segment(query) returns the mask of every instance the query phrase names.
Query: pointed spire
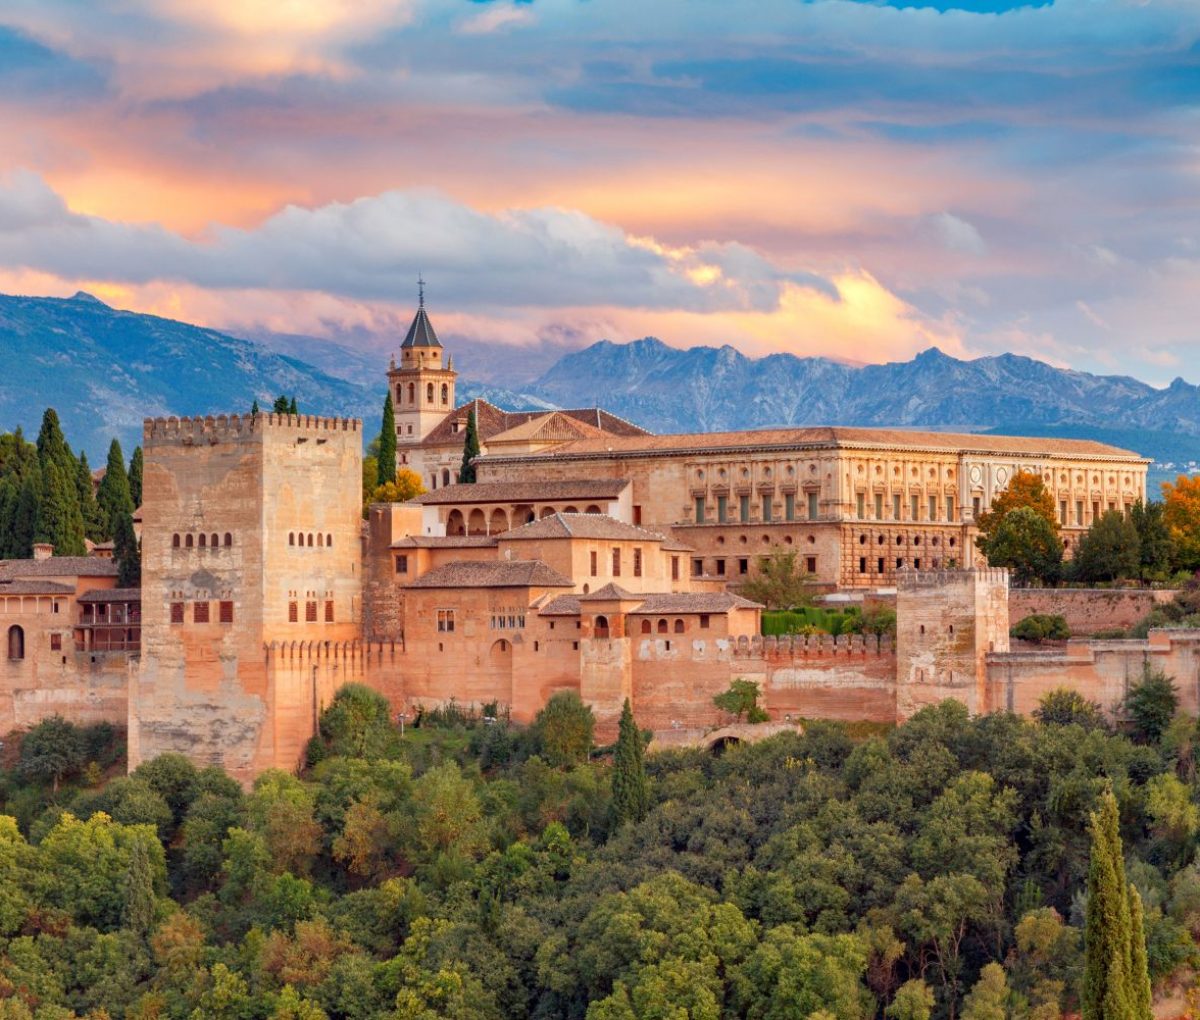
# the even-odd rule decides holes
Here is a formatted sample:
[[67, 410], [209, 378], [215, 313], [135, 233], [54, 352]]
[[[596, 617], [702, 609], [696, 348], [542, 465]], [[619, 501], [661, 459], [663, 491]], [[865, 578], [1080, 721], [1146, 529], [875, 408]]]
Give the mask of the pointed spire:
[[425, 282], [421, 274], [418, 278], [419, 298], [419, 306], [401, 348], [426, 347], [442, 347], [425, 309], [424, 292]]
[[424, 290], [425, 282], [421, 273], [418, 277], [419, 297], [419, 308], [424, 309]]

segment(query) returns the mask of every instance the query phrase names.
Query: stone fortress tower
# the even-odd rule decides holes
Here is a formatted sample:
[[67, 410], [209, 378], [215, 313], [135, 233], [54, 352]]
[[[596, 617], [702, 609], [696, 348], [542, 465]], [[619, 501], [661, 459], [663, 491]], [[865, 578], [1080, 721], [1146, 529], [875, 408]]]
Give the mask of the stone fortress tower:
[[455, 382], [458, 374], [453, 367], [453, 359], [444, 351], [425, 309], [423, 279], [419, 284], [419, 307], [401, 346], [401, 362], [398, 367], [392, 360], [387, 376], [394, 405], [398, 450], [421, 443], [455, 407]]
[[295, 768], [318, 713], [347, 675], [342, 655], [361, 634], [361, 427], [356, 420], [268, 414], [147, 420], [144, 426], [145, 470], [143, 516], [142, 658], [139, 674], [132, 679], [129, 703], [129, 758], [131, 768], [165, 751], [181, 751], [197, 762], [218, 764], [243, 781], [269, 767]]

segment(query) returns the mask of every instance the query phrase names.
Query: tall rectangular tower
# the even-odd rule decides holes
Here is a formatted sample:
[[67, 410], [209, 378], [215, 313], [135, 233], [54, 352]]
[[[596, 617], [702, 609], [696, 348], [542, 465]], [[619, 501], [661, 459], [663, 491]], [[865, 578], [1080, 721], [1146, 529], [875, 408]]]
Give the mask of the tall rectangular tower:
[[[358, 420], [261, 414], [145, 421], [142, 552], [142, 658], [130, 695], [129, 766], [167, 751], [181, 752], [200, 764], [218, 764], [245, 782], [267, 767], [295, 768], [321, 708], [341, 682], [334, 651], [359, 639], [361, 615], [361, 429]], [[301, 653], [304, 670], [277, 668], [278, 649]]]

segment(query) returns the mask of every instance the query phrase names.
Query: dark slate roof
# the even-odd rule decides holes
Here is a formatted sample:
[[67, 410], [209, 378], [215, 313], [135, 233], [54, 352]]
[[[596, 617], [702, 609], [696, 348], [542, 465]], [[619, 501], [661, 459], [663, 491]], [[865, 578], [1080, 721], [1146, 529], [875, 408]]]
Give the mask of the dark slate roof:
[[627, 479], [590, 479], [575, 481], [488, 482], [454, 484], [427, 492], [415, 498], [413, 502], [425, 505], [497, 503], [521, 503], [554, 500], [615, 500], [630, 483]]
[[[471, 410], [475, 410], [477, 431], [481, 442], [485, 445], [490, 438], [534, 419], [546, 416], [553, 408], [533, 411], [506, 411], [483, 399], [476, 399], [457, 408], [447, 414], [419, 445], [425, 447], [455, 444], [461, 446], [464, 438], [465, 423]], [[623, 437], [649, 436], [645, 430], [603, 409], [588, 408], [584, 409], [562, 409], [557, 412], [599, 429], [607, 435]], [[463, 428], [454, 432], [453, 423], [457, 420], [464, 422]]]
[[405, 587], [414, 588], [464, 588], [487, 587], [521, 588], [534, 587], [573, 587], [573, 582], [540, 560], [508, 561], [465, 561], [446, 564], [430, 571]]
[[73, 586], [45, 580], [14, 580], [10, 581], [0, 581], [0, 597], [11, 595], [71, 595], [75, 590]]
[[86, 592], [79, 597], [78, 602], [84, 603], [141, 602], [141, 588], [116, 588], [114, 589], [93, 589]]
[[423, 536], [408, 536], [393, 543], [391, 548], [396, 549], [429, 548], [494, 548], [497, 544], [497, 536]]
[[665, 538], [662, 534], [622, 522], [606, 514], [554, 513], [515, 528], [500, 536], [505, 540], [568, 538], [631, 541], [662, 542]]
[[739, 608], [762, 608], [759, 604], [729, 592], [694, 592], [692, 593], [667, 593], [647, 595], [642, 603], [632, 614], [709, 613], [717, 613]]
[[402, 348], [424, 347], [442, 347], [423, 305], [419, 307], [405, 338], [402, 344]]
[[110, 577], [118, 575], [119, 568], [115, 559], [104, 557], [72, 556], [49, 557], [43, 560], [27, 559], [0, 560], [0, 581], [22, 578], [47, 577]]

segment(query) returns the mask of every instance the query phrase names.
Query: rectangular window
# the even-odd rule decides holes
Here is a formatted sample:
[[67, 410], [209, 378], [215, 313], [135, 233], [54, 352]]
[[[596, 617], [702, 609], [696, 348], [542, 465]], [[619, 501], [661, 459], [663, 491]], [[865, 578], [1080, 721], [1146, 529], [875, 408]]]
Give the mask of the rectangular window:
[[288, 623], [298, 623], [298, 604], [295, 600], [288, 603]]
[[1092, 514], [1093, 522], [1099, 519], [1101, 515], [1100, 508], [1100, 503], [1097, 501], [1093, 501], [1092, 506]]
[[865, 518], [865, 494], [861, 492], [856, 494], [856, 515], [859, 520]]
[[193, 623], [208, 623], [210, 619], [209, 604], [207, 601], [198, 601], [193, 604]]
[[679, 580], [679, 556], [671, 556], [671, 574], [672, 580]]
[[590, 552], [590, 575], [594, 577], [598, 575], [598, 552], [594, 550]]
[[725, 559], [718, 559], [715, 561], [716, 565], [716, 572], [718, 576], [724, 576], [726, 571]]
[[785, 519], [788, 521], [795, 521], [795, 497], [794, 493], [786, 493], [784, 498], [785, 504]]
[[717, 517], [719, 523], [727, 523], [727, 497], [722, 495], [717, 497]]
[[917, 570], [921, 569], [921, 560], [919, 557], [914, 559], [914, 569]]
[[877, 572], [881, 574], [885, 572], [885, 561], [883, 557], [879, 557], [877, 560]]
[[876, 520], [881, 520], [883, 517], [883, 493], [876, 493], [874, 496], [874, 516]]
[[633, 576], [638, 577], [642, 577], [642, 550], [636, 547], [633, 551]]
[[897, 558], [895, 562], [896, 569], [898, 570], [903, 568], [904, 564], [903, 558]]
[[395, 572], [398, 574], [404, 574], [408, 572], [408, 558], [406, 554], [401, 554], [395, 556]]
[[313, 623], [317, 622], [317, 602], [313, 600], [306, 601], [305, 617], [306, 623]]
[[981, 498], [978, 496], [974, 496], [972, 502], [973, 518], [978, 519], [981, 512]]
[[770, 522], [772, 519], [772, 498], [770, 494], [765, 494], [762, 497], [761, 516], [762, 522]]
[[692, 561], [692, 577], [698, 577], [702, 576], [704, 572], [703, 567], [703, 560], [699, 558], [694, 558]]
[[234, 617], [234, 605], [232, 601], [219, 601], [219, 622], [222, 624], [232, 624]]
[[699, 614], [699, 629], [710, 629], [710, 618], [709, 614]]
[[912, 495], [910, 498], [910, 520], [915, 521], [919, 520], [919, 495]]
[[892, 501], [892, 519], [897, 521], [901, 519], [901, 496], [898, 494], [893, 494]]
[[937, 498], [935, 494], [928, 497], [928, 520], [932, 522], [937, 520]]
[[738, 571], [739, 575], [748, 575], [748, 565], [749, 563], [748, 558], [738, 558]]
[[1075, 506], [1075, 511], [1076, 525], [1080, 527], [1083, 523], [1084, 507], [1083, 501], [1076, 501]]
[[1064, 525], [1068, 523], [1068, 519], [1067, 500], [1060, 500], [1060, 523]]
[[441, 609], [436, 612], [437, 627], [437, 631], [441, 633], [452, 633], [455, 629], [455, 611], [451, 609]]
[[324, 611], [324, 619], [326, 623], [334, 623], [334, 601], [326, 601]]
[[621, 576], [621, 553], [619, 548], [612, 548], [612, 576], [617, 577]]
[[806, 571], [810, 574], [816, 574], [817, 570], [817, 558], [814, 556], [810, 556], [806, 558]]
[[50, 649], [56, 651], [61, 651], [62, 645], [62, 638], [60, 634], [55, 633], [50, 635]]
[[867, 562], [866, 557], [860, 557], [859, 561], [858, 570], [859, 574], [865, 574], [867, 571]]
[[739, 513], [740, 521], [745, 523], [750, 521], [750, 499], [749, 495], [741, 495], [739, 498]]
[[1114, 501], [1108, 501], [1108, 511], [1112, 511], [1116, 509], [1116, 505]]
[[172, 602], [170, 605], [170, 624], [183, 624], [184, 620], [184, 603], [180, 602]]
[[807, 514], [809, 520], [815, 520], [819, 517], [818, 510], [818, 492], [809, 492], [807, 495]]
[[706, 511], [705, 500], [703, 496], [695, 497], [695, 523], [700, 524], [705, 523]]
[[572, 648], [577, 651], [579, 648], [579, 642], [577, 641], [573, 641], [572, 644]]
[[952, 523], [954, 520], [954, 498], [951, 494], [946, 497], [946, 520]]
[[640, 526], [642, 523], [642, 507], [639, 505], [634, 505], [632, 509], [632, 515], [633, 519], [632, 523], [636, 526]]

